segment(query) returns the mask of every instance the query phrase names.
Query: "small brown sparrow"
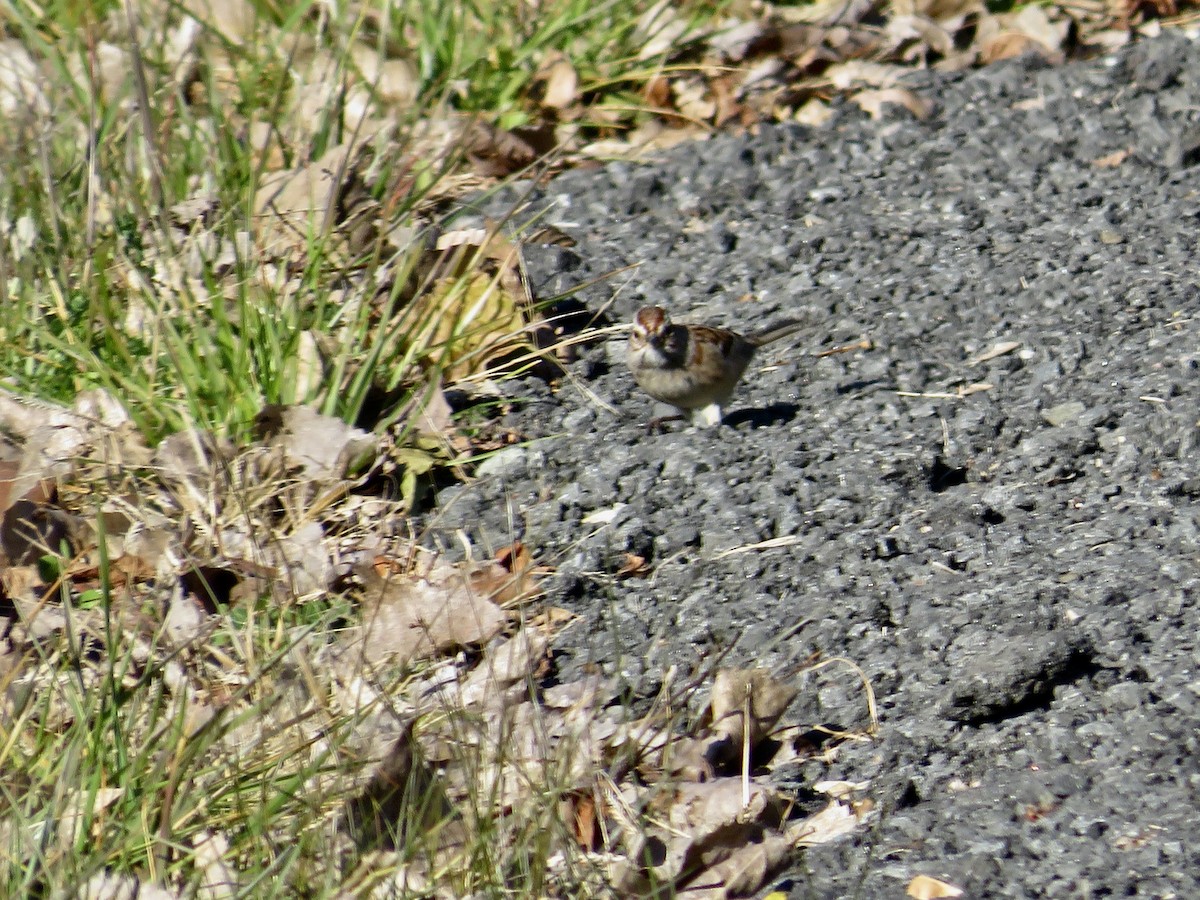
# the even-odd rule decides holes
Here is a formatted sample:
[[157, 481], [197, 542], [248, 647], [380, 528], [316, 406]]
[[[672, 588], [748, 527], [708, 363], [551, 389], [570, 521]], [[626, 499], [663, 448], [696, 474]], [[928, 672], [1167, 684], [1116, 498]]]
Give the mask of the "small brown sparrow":
[[721, 407], [727, 403], [758, 348], [794, 333], [802, 327], [802, 322], [788, 321], [748, 337], [729, 330], [696, 324], [673, 323], [664, 309], [653, 306], [640, 309], [635, 315], [628, 345], [627, 361], [636, 382], [650, 396], [675, 407], [683, 414], [691, 413], [695, 421], [707, 426], [719, 425], [722, 417]]

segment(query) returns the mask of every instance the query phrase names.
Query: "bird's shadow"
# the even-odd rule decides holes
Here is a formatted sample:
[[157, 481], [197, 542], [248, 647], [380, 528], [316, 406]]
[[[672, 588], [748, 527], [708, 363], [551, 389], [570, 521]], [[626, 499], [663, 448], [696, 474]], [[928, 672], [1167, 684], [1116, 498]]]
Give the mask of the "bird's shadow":
[[755, 429], [765, 427], [776, 426], [793, 422], [797, 418], [800, 411], [799, 405], [791, 403], [776, 403], [760, 408], [748, 408], [735, 410], [724, 417], [724, 424], [730, 427], [737, 427], [744, 423]]

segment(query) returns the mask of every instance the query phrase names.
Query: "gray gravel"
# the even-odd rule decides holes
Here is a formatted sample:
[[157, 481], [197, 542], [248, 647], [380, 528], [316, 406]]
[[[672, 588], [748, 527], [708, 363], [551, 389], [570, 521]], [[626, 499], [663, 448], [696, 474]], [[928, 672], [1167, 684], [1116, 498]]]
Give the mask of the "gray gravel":
[[[550, 599], [584, 616], [559, 661], [565, 678], [593, 666], [626, 678], [633, 698], [652, 697], [669, 665], [690, 673], [718, 659], [792, 669], [811, 655], [849, 657], [866, 671], [879, 698], [880, 739], [842, 745], [831, 760], [811, 760], [788, 776], [798, 788], [821, 779], [868, 780], [882, 813], [877, 827], [848, 842], [811, 851], [777, 884], [797, 897], [902, 897], [907, 880], [921, 872], [960, 885], [973, 897], [1200, 897], [1197, 730], [1200, 719], [1198, 432], [1200, 173], [1200, 48], [1175, 32], [1108, 59], [1053, 69], [1025, 59], [956, 78], [916, 75], [911, 86], [937, 105], [925, 123], [901, 114], [875, 122], [846, 105], [828, 128], [778, 127], [679, 148], [652, 165], [615, 165], [561, 176], [532, 198], [579, 246], [532, 252], [529, 269], [542, 297], [636, 264], [577, 297], [620, 322], [651, 301], [684, 318], [752, 329], [788, 315], [809, 323], [798, 337], [766, 350], [739, 391], [723, 428], [647, 434], [643, 423], [657, 411], [624, 370], [621, 343], [587, 347], [571, 372], [618, 414], [601, 409], [568, 382], [551, 387], [530, 378], [503, 386], [522, 401], [509, 423], [537, 441], [491, 460], [477, 484], [443, 490], [431, 520], [438, 535], [462, 528], [484, 549], [518, 536], [556, 568]], [[791, 719], [863, 726], [863, 692], [846, 670], [808, 676]], [[628, 552], [645, 556], [655, 569], [649, 579], [614, 578]], [[867, 336], [875, 350], [817, 358], [812, 353]], [[976, 357], [1010, 340], [1018, 349], [979, 363]], [[1117, 167], [1094, 162], [1129, 150]]]

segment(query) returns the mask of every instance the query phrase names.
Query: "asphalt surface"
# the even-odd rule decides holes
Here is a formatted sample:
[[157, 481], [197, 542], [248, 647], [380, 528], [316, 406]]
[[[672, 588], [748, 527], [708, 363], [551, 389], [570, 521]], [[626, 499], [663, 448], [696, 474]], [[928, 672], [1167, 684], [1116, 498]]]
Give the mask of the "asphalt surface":
[[[867, 781], [881, 816], [854, 839], [811, 851], [773, 885], [797, 897], [899, 897], [917, 873], [944, 879], [975, 897], [1200, 897], [1200, 738], [1198, 382], [1200, 183], [1200, 48], [1176, 32], [1108, 58], [1053, 69], [1026, 59], [955, 77], [917, 74], [908, 86], [935, 104], [925, 122], [902, 111], [877, 121], [846, 104], [827, 128], [777, 127], [677, 148], [650, 165], [617, 164], [562, 175], [530, 199], [579, 244], [530, 252], [530, 274], [542, 298], [587, 283], [575, 298], [620, 322], [651, 302], [681, 318], [752, 330], [781, 317], [803, 317], [805, 330], [765, 352], [743, 382], [721, 429], [645, 432], [656, 407], [631, 381], [620, 340], [587, 346], [570, 370], [614, 415], [566, 380], [554, 386], [529, 378], [502, 385], [519, 403], [507, 422], [536, 441], [488, 460], [476, 484], [442, 490], [431, 523], [443, 535], [461, 527], [482, 550], [518, 537], [555, 568], [550, 599], [584, 616], [559, 658], [563, 679], [596, 666], [625, 680], [634, 701], [653, 697], [671, 665], [686, 674], [714, 664], [761, 664], [789, 673], [814, 656], [850, 658], [868, 675], [879, 702], [879, 737], [847, 743], [780, 776], [800, 789], [823, 778]], [[809, 674], [788, 719], [862, 728], [867, 722], [862, 688], [848, 668]], [[632, 554], [646, 559], [647, 577], [617, 577]], [[868, 337], [874, 349], [816, 356]]]

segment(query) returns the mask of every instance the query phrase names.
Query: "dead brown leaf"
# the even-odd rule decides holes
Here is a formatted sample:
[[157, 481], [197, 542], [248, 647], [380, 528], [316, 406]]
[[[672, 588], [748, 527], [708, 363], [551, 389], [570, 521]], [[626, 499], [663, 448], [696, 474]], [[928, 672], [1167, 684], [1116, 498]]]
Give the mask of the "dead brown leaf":
[[980, 48], [980, 62], [988, 64], [1030, 53], [1035, 54], [1054, 64], [1062, 63], [1063, 57], [1060, 48], [1069, 28], [1069, 23], [1053, 24], [1041, 6], [1030, 5], [1022, 7], [1020, 12], [1012, 15], [994, 18], [1000, 29], [998, 34], [983, 39]]
[[405, 341], [417, 349], [417, 356], [425, 367], [438, 369], [448, 384], [503, 365], [504, 361], [535, 352], [532, 324], [539, 320], [534, 311], [532, 295], [524, 277], [520, 247], [495, 228], [444, 235], [438, 261], [434, 263], [430, 289], [418, 296], [402, 314], [408, 326], [402, 329]]
[[633, 40], [642, 44], [638, 54], [639, 59], [645, 61], [664, 55], [693, 36], [689, 32], [690, 26], [686, 16], [682, 14], [670, 0], [658, 0], [639, 17]]
[[978, 365], [1011, 353], [1020, 348], [1021, 344], [1019, 341], [1002, 341], [996, 343], [989, 349], [978, 354], [969, 361], [969, 365]]
[[1092, 161], [1092, 165], [1097, 168], [1116, 168], [1123, 164], [1125, 160], [1131, 156], [1133, 152], [1132, 148], [1124, 148], [1096, 159]]
[[[160, 442], [154, 453], [152, 463], [158, 476], [171, 485], [177, 484], [189, 486], [203, 493], [204, 486], [220, 481], [220, 474], [235, 456], [235, 450], [231, 442], [216, 437], [206, 432], [188, 429], [170, 435]], [[188, 492], [183, 492], [180, 497], [186, 497]]]
[[645, 558], [637, 554], [631, 553], [626, 553], [624, 562], [615, 574], [619, 578], [625, 578], [630, 577], [643, 578], [648, 576], [651, 571], [651, 567]]
[[[123, 587], [129, 584], [148, 581], [155, 576], [155, 568], [138, 556], [126, 554], [110, 561], [107, 568], [107, 584], [112, 587]], [[77, 590], [84, 590], [101, 586], [101, 575], [102, 569], [98, 564], [83, 563], [69, 567], [66, 574], [74, 583]]]
[[23, 565], [33, 563], [44, 556], [63, 554], [70, 557], [80, 550], [86, 528], [82, 519], [51, 503], [37, 503], [27, 500], [19, 500], [8, 508], [0, 525], [0, 552], [9, 565]]
[[556, 147], [554, 123], [549, 121], [521, 128], [508, 130], [479, 121], [473, 121], [464, 129], [461, 139], [463, 148], [476, 173], [484, 178], [502, 178], [524, 169]]
[[797, 687], [776, 680], [767, 669], [722, 669], [715, 674], [710, 702], [713, 732], [717, 739], [725, 742], [733, 753], [740, 754], [747, 737], [752, 748], [771, 732], [798, 692]]
[[665, 76], [657, 75], [647, 80], [642, 91], [642, 96], [647, 105], [662, 110], [671, 108], [671, 87], [670, 82]]
[[690, 900], [722, 900], [753, 895], [764, 885], [769, 878], [785, 866], [794, 857], [794, 848], [785, 837], [777, 833], [766, 832], [757, 840], [751, 840], [732, 850], [728, 857], [710, 866], [693, 879], [674, 896]]
[[[507, 639], [490, 645], [480, 662], [461, 684], [454, 701], [466, 707], [485, 707], [502, 699], [514, 687], [520, 688], [522, 693], [529, 680], [540, 676], [539, 672], [544, 662], [553, 631], [547, 628], [526, 627]], [[519, 704], [523, 698], [514, 695], [513, 702]]]
[[4, 512], [11, 506], [12, 496], [20, 466], [19, 462], [14, 460], [0, 461], [0, 512]]
[[[651, 827], [648, 840], [661, 843], [663, 850], [654, 856], [653, 877], [660, 884], [673, 884], [680, 888], [690, 885], [697, 889], [719, 887], [724, 890], [727, 877], [735, 880], [728, 893], [694, 896], [725, 896], [744, 891], [752, 893], [771, 870], [774, 862], [786, 854], [770, 852], [761, 854], [745, 848], [760, 846], [769, 835], [777, 836], [788, 804], [784, 796], [765, 786], [752, 782], [746, 785], [738, 778], [724, 778], [702, 783], [680, 783], [656, 799], [661, 827]], [[631, 859], [650, 859], [648, 855], [633, 853]]]
[[353, 44], [350, 49], [351, 56], [363, 79], [381, 101], [393, 108], [408, 109], [418, 94], [418, 78], [414, 65], [406, 59], [383, 56], [373, 47], [359, 41]]
[[551, 573], [550, 569], [536, 565], [526, 546], [520, 540], [496, 553], [496, 566], [472, 573], [473, 584], [476, 589], [486, 593], [503, 606], [508, 606], [527, 601], [540, 595], [539, 581], [541, 576]]
[[796, 846], [811, 846], [830, 842], [852, 834], [872, 811], [871, 805], [852, 804], [834, 800], [830, 802], [825, 808], [804, 820], [790, 825], [787, 829], [787, 837]]
[[[434, 560], [407, 574], [383, 580], [372, 574], [368, 577], [362, 624], [345, 635], [343, 644], [354, 648], [355, 656], [375, 665], [389, 659], [406, 662], [429, 657], [457, 648], [482, 644], [498, 634], [508, 622], [508, 617], [491, 598], [477, 589], [470, 569]], [[495, 585], [497, 575], [482, 579]]]
[[331, 149], [319, 160], [288, 170], [266, 175], [262, 180], [254, 199], [254, 209], [258, 222], [258, 244], [270, 256], [289, 257], [304, 253], [313, 237], [326, 234], [338, 224], [337, 199], [353, 177], [356, 155], [351, 145], [346, 144]]
[[254, 4], [245, 0], [185, 0], [180, 4], [182, 9], [219, 33], [223, 38], [236, 44], [252, 35], [258, 24], [259, 20]]
[[563, 802], [565, 814], [562, 818], [573, 827], [573, 836], [580, 847], [590, 851], [597, 849], [598, 829], [597, 813], [594, 794], [587, 791], [575, 791], [567, 795]]
[[933, 107], [932, 102], [905, 88], [892, 87], [883, 89], [865, 90], [853, 95], [850, 99], [858, 105], [873, 118], [880, 119], [886, 106], [891, 105], [903, 107], [919, 120], [924, 120], [931, 114]]
[[400, 422], [413, 422], [418, 434], [442, 436], [452, 440], [454, 432], [452, 418], [453, 410], [446, 398], [441, 381], [434, 381], [423, 394], [415, 394], [406, 410], [400, 416]]
[[197, 896], [210, 900], [232, 900], [239, 892], [239, 878], [230, 861], [229, 842], [224, 834], [203, 829], [192, 837], [194, 852], [194, 865], [200, 877], [200, 883], [197, 888]]
[[672, 84], [674, 106], [683, 117], [694, 123], [711, 122], [717, 110], [717, 106], [710, 90], [710, 86], [702, 77], [678, 78]]
[[575, 68], [566, 55], [559, 51], [555, 51], [548, 54], [543, 60], [534, 82], [541, 87], [541, 102], [543, 106], [562, 111], [575, 104], [578, 99], [579, 78]]
[[299, 470], [308, 481], [332, 482], [345, 478], [351, 470], [359, 470], [377, 448], [377, 438], [339, 418], [322, 414], [307, 405], [282, 406], [274, 405], [263, 409], [256, 418], [255, 425], [258, 436], [268, 446], [280, 452], [287, 468]]
[[938, 898], [952, 898], [964, 896], [963, 890], [946, 882], [924, 875], [917, 875], [907, 884], [906, 895], [917, 900], [938, 900]]
[[840, 62], [829, 67], [824, 74], [824, 79], [835, 88], [843, 91], [858, 87], [885, 88], [897, 87], [911, 71], [908, 67], [892, 64], [872, 62], [867, 60], [852, 59], [844, 62]]
[[746, 117], [750, 110], [741, 103], [739, 91], [732, 76], [727, 75], [713, 79], [711, 83], [712, 91], [715, 97], [716, 105], [714, 117], [714, 125], [720, 128], [736, 118], [744, 124], [750, 124]]
[[91, 826], [91, 836], [98, 836], [105, 827], [107, 818], [106, 811], [126, 793], [124, 787], [98, 787], [95, 791], [81, 793], [68, 800], [65, 810], [60, 814], [57, 823], [56, 840], [61, 851], [66, 852], [79, 840], [85, 823]]

